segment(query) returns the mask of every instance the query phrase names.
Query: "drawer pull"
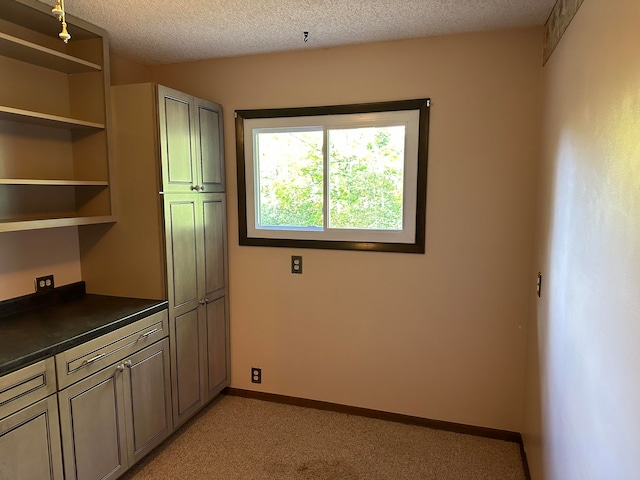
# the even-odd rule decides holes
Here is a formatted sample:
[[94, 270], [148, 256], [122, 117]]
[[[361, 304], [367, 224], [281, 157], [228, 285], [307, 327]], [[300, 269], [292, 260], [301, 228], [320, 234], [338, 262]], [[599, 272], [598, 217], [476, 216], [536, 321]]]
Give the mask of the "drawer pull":
[[155, 329], [140, 335], [137, 340], [138, 341], [139, 341], [143, 340], [157, 332], [160, 331], [160, 328], [155, 328]]
[[82, 366], [90, 364], [98, 360], [107, 355], [106, 353], [102, 353], [97, 355], [96, 356], [89, 359], [87, 359], [82, 362]]

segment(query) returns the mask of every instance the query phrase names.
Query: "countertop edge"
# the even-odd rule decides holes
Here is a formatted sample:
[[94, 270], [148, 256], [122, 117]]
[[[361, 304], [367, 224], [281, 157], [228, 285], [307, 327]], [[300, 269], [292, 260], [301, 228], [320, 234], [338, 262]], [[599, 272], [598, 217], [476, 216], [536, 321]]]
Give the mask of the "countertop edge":
[[74, 336], [52, 345], [44, 349], [38, 350], [0, 365], [0, 377], [14, 372], [60, 353], [76, 346], [94, 339], [128, 325], [148, 316], [162, 311], [166, 309], [168, 305], [167, 300], [157, 300], [158, 303], [142, 309], [131, 314], [78, 335]]

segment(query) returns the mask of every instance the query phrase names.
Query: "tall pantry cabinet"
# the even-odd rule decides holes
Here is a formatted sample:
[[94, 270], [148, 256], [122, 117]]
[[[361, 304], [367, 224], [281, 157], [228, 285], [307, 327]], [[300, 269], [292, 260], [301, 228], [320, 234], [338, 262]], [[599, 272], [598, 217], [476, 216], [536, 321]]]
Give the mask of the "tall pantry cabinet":
[[224, 156], [221, 106], [153, 83], [112, 87], [114, 201], [119, 211], [119, 220], [115, 225], [84, 227], [80, 238], [82, 273], [90, 293], [168, 299], [169, 311], [173, 415], [174, 427], [179, 426], [228, 385], [230, 380], [228, 282]]

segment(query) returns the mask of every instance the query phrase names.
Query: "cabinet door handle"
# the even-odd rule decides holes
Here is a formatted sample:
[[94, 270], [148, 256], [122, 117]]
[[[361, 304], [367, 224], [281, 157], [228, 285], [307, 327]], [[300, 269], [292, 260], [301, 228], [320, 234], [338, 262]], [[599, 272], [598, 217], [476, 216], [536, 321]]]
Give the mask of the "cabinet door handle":
[[90, 364], [94, 362], [107, 355], [106, 353], [101, 353], [89, 359], [87, 359], [82, 362], [82, 366]]
[[120, 372], [124, 371], [125, 367], [124, 364], [121, 364], [116, 367], [116, 369], [119, 373]]
[[197, 185], [191, 185], [191, 187], [190, 187], [192, 191], [199, 191], [200, 187]]
[[203, 305], [207, 305], [213, 302], [213, 300], [210, 300], [206, 298], [205, 298], [201, 300], [200, 299], [199, 304]]
[[206, 190], [205, 189], [205, 187], [204, 186], [200, 186], [199, 190], [202, 191]]
[[148, 337], [157, 332], [160, 331], [160, 328], [154, 328], [154, 329], [150, 331], [140, 335], [137, 340], [138, 341], [140, 341], [147, 338]]
[[124, 362], [124, 366], [126, 366], [128, 368], [132, 368], [132, 361], [130, 360], [128, 360]]

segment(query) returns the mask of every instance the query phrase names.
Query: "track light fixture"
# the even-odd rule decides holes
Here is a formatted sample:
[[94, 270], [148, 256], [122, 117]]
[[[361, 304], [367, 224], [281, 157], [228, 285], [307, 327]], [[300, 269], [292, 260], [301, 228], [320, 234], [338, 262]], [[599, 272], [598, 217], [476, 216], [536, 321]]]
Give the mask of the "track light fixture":
[[62, 29], [58, 36], [67, 44], [71, 36], [67, 30], [67, 25], [65, 17], [64, 0], [56, 0], [55, 5], [52, 10], [53, 15], [61, 22]]

